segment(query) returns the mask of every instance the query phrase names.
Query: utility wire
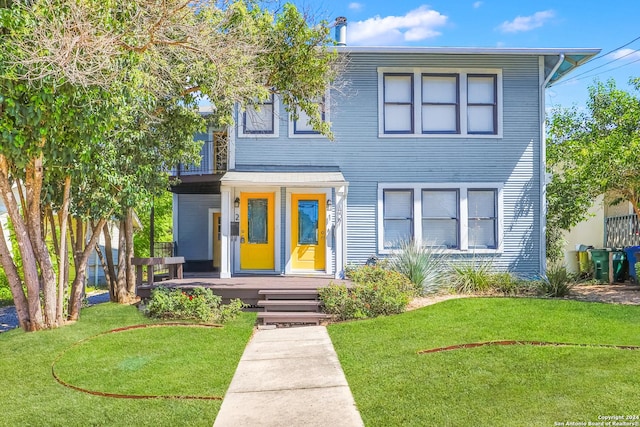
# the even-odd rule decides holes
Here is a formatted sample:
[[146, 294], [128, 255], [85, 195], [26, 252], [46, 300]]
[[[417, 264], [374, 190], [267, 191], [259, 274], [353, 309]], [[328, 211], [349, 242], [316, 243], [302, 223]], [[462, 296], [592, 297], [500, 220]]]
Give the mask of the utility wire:
[[[637, 52], [638, 51], [632, 51], [620, 57], [607, 62], [606, 63], [591, 69], [578, 74], [574, 76], [555, 85], [556, 87], [565, 84], [569, 83], [575, 80], [583, 80], [577, 77], [579, 77], [617, 61], [622, 59]], [[640, 35], [634, 39], [624, 44], [605, 53], [592, 58], [581, 65], [583, 66], [593, 61], [604, 57], [623, 48], [628, 46], [638, 40], [640, 40]], [[638, 61], [634, 61], [626, 65], [631, 64]], [[603, 73], [598, 73], [594, 75], [602, 74]], [[621, 68], [617, 67], [613, 69]], [[592, 77], [591, 75], [586, 77]]]
[[594, 77], [604, 73], [608, 72], [627, 66], [635, 63], [640, 62], [640, 58], [630, 62], [610, 69], [604, 70], [598, 73], [580, 78], [573, 78], [570, 80], [582, 80], [588, 78]]

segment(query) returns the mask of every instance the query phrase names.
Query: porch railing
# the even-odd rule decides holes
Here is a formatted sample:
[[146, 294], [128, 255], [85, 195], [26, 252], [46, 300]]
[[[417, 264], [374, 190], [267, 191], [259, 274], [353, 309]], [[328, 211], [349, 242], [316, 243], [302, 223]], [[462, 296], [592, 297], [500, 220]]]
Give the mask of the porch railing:
[[215, 132], [213, 135], [213, 140], [204, 141], [200, 154], [201, 160], [200, 165], [190, 164], [179, 164], [171, 170], [171, 174], [175, 176], [197, 175], [201, 175], [223, 173], [227, 171], [228, 147], [228, 135], [224, 132]]
[[619, 248], [631, 246], [640, 246], [640, 225], [636, 215], [625, 215], [623, 216], [609, 217], [605, 218], [605, 247], [612, 248]]

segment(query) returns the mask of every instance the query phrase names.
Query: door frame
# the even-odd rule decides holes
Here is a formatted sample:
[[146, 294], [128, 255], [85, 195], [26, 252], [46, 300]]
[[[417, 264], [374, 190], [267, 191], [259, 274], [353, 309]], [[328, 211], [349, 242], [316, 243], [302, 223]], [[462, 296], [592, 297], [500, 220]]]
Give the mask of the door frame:
[[291, 245], [292, 239], [292, 226], [293, 222], [292, 213], [292, 194], [324, 194], [325, 200], [332, 200], [332, 188], [326, 188], [308, 187], [306, 188], [287, 188], [286, 193], [286, 214], [285, 251], [286, 257], [285, 274], [307, 273], [314, 274], [333, 274], [333, 263], [332, 248], [334, 240], [333, 231], [333, 216], [330, 209], [327, 209], [326, 205], [321, 207], [320, 211], [325, 213], [325, 271], [312, 270], [297, 270], [293, 268], [291, 256], [292, 249]]
[[[221, 213], [221, 208], [208, 208], [208, 234], [209, 238], [208, 247], [208, 260], [213, 260], [213, 237], [214, 230], [213, 217], [213, 213]], [[225, 250], [221, 248], [221, 251]]]

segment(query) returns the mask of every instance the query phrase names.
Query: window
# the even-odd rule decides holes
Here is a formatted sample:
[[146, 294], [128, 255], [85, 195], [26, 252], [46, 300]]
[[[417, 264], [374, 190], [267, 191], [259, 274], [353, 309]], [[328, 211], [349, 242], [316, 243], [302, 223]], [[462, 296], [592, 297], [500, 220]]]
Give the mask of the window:
[[497, 199], [495, 190], [468, 190], [468, 212], [469, 248], [483, 249], [488, 248], [492, 249], [496, 248], [497, 234], [497, 217], [496, 210]]
[[[492, 137], [502, 137], [502, 71], [498, 69], [451, 69], [378, 67], [379, 135], [380, 137], [407, 136], [433, 137], [437, 136], [487, 138]], [[414, 99], [418, 103], [415, 109]]]
[[496, 75], [467, 75], [467, 131], [471, 134], [495, 134], [497, 126], [497, 105], [496, 100], [497, 96], [496, 81]]
[[459, 77], [456, 73], [452, 75], [422, 74], [422, 133], [459, 133]]
[[443, 247], [451, 249], [459, 247], [459, 218], [458, 209], [459, 203], [458, 190], [422, 190], [422, 243], [424, 246]]
[[259, 102], [246, 106], [242, 116], [241, 124], [239, 127], [239, 132], [240, 136], [278, 136], [277, 105], [277, 97], [273, 93], [267, 101]]
[[384, 133], [414, 133], [413, 120], [413, 74], [384, 74]]
[[471, 183], [381, 183], [378, 187], [378, 253], [390, 253], [399, 247], [401, 242], [415, 241], [423, 246], [442, 248], [447, 251], [471, 251], [481, 253], [501, 251], [502, 219], [502, 183], [496, 183], [479, 185]]
[[[297, 107], [296, 111], [298, 115], [298, 119], [293, 121], [293, 133], [296, 135], [317, 135], [321, 134], [318, 131], [314, 130], [312, 126], [309, 122], [310, 118], [308, 114], [301, 109]], [[326, 105], [324, 97], [323, 100], [317, 103], [320, 107], [321, 111], [322, 121], [327, 121], [326, 112]]]
[[391, 249], [398, 248], [401, 242], [411, 240], [413, 232], [413, 192], [409, 190], [389, 190], [384, 192], [384, 235], [383, 237], [385, 249]]

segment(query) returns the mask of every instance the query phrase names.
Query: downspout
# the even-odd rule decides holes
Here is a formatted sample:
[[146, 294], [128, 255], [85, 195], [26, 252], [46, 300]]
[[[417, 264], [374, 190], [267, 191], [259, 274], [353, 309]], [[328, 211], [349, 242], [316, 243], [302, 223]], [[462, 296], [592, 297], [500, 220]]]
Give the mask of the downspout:
[[[546, 196], [547, 177], [546, 172], [546, 141], [545, 118], [546, 114], [545, 95], [545, 89], [553, 76], [565, 59], [565, 54], [560, 54], [557, 62], [542, 83], [540, 89], [540, 129], [541, 133], [540, 166], [540, 201], [541, 205], [540, 214], [540, 231], [541, 235], [540, 256], [540, 273], [545, 276], [546, 273], [546, 215], [547, 211]], [[543, 76], [544, 68], [544, 57], [540, 57], [542, 62], [541, 67]]]

